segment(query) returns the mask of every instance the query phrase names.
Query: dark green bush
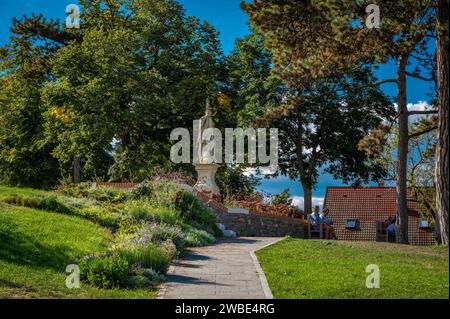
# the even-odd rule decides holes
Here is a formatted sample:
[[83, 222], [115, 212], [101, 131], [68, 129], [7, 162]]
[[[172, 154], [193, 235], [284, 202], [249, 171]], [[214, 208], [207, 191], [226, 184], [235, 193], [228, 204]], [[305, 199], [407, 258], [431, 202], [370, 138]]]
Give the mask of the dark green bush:
[[80, 278], [85, 281], [98, 287], [105, 288], [120, 287], [118, 286], [124, 285], [127, 279], [129, 264], [127, 260], [119, 256], [110, 256], [106, 257], [94, 257], [83, 259], [79, 264], [80, 274]]
[[152, 189], [150, 185], [145, 184], [143, 185], [142, 185], [133, 189], [130, 196], [134, 199], [139, 199], [147, 197], [150, 197], [152, 193]]
[[219, 232], [216, 225], [216, 216], [206, 207], [202, 204], [196, 196], [184, 190], [180, 190], [177, 194], [175, 201], [176, 209], [180, 212], [183, 217], [185, 222], [214, 234], [218, 234]]
[[37, 197], [22, 195], [10, 195], [10, 196], [3, 198], [2, 201], [9, 204], [38, 209], [53, 212], [64, 214], [68, 214], [72, 215], [75, 214], [75, 210], [74, 210], [62, 203], [55, 197]]

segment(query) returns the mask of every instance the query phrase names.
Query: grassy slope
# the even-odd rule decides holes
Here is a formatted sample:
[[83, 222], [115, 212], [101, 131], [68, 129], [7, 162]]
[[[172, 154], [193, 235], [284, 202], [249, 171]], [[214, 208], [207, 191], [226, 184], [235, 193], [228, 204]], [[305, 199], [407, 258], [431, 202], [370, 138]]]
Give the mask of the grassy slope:
[[[80, 218], [0, 204], [0, 298], [151, 298], [155, 297], [155, 292], [146, 290], [125, 290], [121, 289], [103, 290], [82, 284], [80, 289], [67, 289], [65, 285], [65, 266], [80, 256], [105, 251], [111, 239], [111, 235], [107, 230]], [[22, 193], [27, 192], [37, 194], [32, 190], [22, 190], [0, 187], [0, 193]]]
[[43, 195], [50, 194], [50, 192], [43, 190], [39, 190], [28, 188], [18, 188], [14, 187], [0, 186], [0, 196], [11, 195], [16, 195], [20, 194], [25, 195]]
[[[275, 298], [415, 298], [449, 298], [449, 276], [448, 247], [414, 247], [391, 244], [373, 243], [331, 242], [324, 241], [287, 239], [256, 253], [266, 275]], [[381, 279], [380, 289], [367, 289], [365, 284], [368, 274], [365, 270], [368, 264], [376, 264], [380, 267]]]

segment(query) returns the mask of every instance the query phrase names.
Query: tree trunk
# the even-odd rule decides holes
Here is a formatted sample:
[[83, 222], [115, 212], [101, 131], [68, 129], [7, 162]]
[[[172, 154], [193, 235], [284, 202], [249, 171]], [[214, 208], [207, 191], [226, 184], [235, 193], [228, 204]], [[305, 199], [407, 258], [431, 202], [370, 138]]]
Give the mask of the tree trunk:
[[75, 156], [73, 160], [73, 182], [76, 183], [80, 183], [81, 181], [81, 161], [79, 157]]
[[443, 244], [448, 244], [449, 228], [448, 214], [449, 208], [449, 139], [448, 124], [449, 85], [448, 79], [449, 73], [449, 48], [448, 37], [449, 5], [449, 0], [438, 0], [437, 18], [438, 26], [436, 52], [437, 50], [437, 61], [439, 112], [438, 133], [436, 153], [436, 168], [435, 173], [436, 195], [437, 213], [436, 228], [439, 232], [438, 240]]
[[305, 215], [307, 215], [312, 213], [312, 188], [304, 183], [302, 183], [302, 187], [304, 192], [304, 211]]
[[397, 163], [397, 219], [396, 236], [397, 242], [406, 244], [409, 242], [408, 237], [408, 219], [407, 194], [407, 168], [408, 146], [408, 137], [409, 133], [408, 122], [407, 95], [406, 88], [406, 68], [408, 57], [404, 55], [398, 59], [398, 90], [397, 101], [399, 113], [399, 129]]
[[121, 143], [122, 141], [122, 146], [123, 150], [128, 150], [128, 148], [131, 142], [131, 137], [129, 132], [125, 132], [127, 133], [122, 134]]

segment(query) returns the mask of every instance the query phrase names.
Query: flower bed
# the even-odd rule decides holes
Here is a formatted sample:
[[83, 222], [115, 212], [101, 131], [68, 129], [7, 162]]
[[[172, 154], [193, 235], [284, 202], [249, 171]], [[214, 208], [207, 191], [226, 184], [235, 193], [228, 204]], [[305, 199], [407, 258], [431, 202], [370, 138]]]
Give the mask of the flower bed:
[[233, 204], [237, 207], [248, 209], [249, 211], [269, 216], [288, 217], [301, 219], [304, 215], [303, 211], [294, 206], [286, 205], [278, 205], [268, 204], [260, 202], [250, 201], [234, 201]]

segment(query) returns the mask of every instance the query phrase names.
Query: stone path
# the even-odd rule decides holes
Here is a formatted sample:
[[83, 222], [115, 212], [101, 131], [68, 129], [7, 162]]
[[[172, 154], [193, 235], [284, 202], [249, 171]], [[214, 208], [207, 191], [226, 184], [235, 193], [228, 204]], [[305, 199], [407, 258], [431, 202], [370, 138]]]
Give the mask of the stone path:
[[167, 281], [162, 287], [159, 298], [168, 299], [264, 299], [271, 298], [271, 293], [264, 275], [253, 253], [252, 252], [281, 239], [279, 238], [249, 238], [242, 237], [235, 239], [220, 240], [217, 244], [210, 246], [190, 249], [187, 255], [183, 259], [171, 266], [167, 275]]

